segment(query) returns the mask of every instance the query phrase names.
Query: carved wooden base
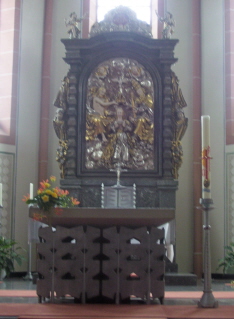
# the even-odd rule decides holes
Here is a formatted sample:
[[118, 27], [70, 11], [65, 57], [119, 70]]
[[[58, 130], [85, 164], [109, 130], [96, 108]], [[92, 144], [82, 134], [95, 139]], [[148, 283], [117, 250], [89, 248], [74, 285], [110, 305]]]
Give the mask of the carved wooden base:
[[88, 226], [80, 226], [72, 228], [68, 228], [57, 226], [54, 232], [51, 227], [39, 228], [39, 234], [40, 242], [38, 245], [38, 263], [37, 263], [39, 278], [37, 282], [37, 293], [39, 297], [39, 302], [48, 297], [53, 302], [55, 298], [60, 299], [64, 298], [68, 295], [74, 298], [78, 302], [84, 303], [93, 302], [102, 302], [121, 303], [129, 300], [133, 297], [138, 297], [148, 303], [153, 299], [158, 298], [163, 304], [164, 292], [164, 231], [155, 227], [148, 227], [133, 228], [118, 226], [103, 228]]

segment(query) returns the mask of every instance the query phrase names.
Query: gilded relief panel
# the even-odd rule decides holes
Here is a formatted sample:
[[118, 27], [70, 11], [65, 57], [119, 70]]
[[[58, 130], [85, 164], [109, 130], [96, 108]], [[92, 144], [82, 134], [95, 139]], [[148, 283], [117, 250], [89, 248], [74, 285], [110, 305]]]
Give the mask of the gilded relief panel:
[[140, 64], [134, 60], [126, 58], [116, 58], [105, 61], [97, 66], [89, 77], [86, 101], [86, 131], [85, 138], [86, 142], [85, 155], [85, 166], [87, 170], [106, 169], [111, 169], [116, 167], [117, 165], [130, 170], [152, 170], [155, 168], [154, 149], [154, 95], [155, 97], [152, 78], [148, 71]]

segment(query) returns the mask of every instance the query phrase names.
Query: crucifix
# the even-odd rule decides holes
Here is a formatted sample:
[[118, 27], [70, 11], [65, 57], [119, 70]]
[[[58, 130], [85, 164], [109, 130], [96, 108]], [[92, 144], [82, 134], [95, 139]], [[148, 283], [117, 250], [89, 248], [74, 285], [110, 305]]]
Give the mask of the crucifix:
[[118, 162], [115, 167], [117, 168], [113, 169], [110, 169], [110, 171], [115, 171], [117, 175], [117, 182], [116, 186], [119, 186], [120, 184], [120, 178], [121, 172], [123, 172], [127, 171], [126, 169], [122, 169], [121, 166], [122, 165]]
[[127, 84], [125, 83], [129, 82], [129, 80], [124, 78], [124, 74], [120, 74], [122, 75], [117, 78], [112, 79], [112, 81], [118, 83], [120, 92], [122, 95], [123, 91], [123, 84]]
[[115, 171], [117, 174], [117, 184], [113, 186], [106, 186], [106, 188], [102, 182], [101, 188], [102, 186], [102, 201], [101, 199], [102, 208], [136, 208], [136, 185], [130, 186], [122, 186], [120, 183], [120, 178], [121, 172], [127, 171], [126, 169], [122, 169], [121, 167], [121, 163], [117, 163], [114, 169], [110, 169], [110, 171]]

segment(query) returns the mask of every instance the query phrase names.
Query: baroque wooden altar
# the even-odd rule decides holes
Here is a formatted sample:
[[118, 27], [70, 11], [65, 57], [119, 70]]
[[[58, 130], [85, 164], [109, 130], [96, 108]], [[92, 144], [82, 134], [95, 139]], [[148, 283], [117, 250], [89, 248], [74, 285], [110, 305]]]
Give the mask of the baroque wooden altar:
[[[93, 208], [71, 208], [62, 210], [58, 216], [52, 211], [50, 221], [51, 227], [40, 228], [38, 233], [40, 241], [37, 247], [38, 256], [37, 267], [39, 278], [37, 282], [37, 292], [40, 302], [46, 298], [50, 298], [53, 302], [54, 298], [61, 299], [68, 295], [72, 297], [77, 301], [82, 303], [93, 302], [111, 302], [120, 303], [129, 299], [133, 296], [140, 298], [148, 303], [153, 299], [158, 298], [163, 304], [164, 292], [164, 230], [157, 227], [174, 218], [174, 210], [166, 208], [111, 209]], [[39, 212], [37, 208], [30, 207], [29, 217], [33, 218], [34, 214]], [[45, 219], [41, 221], [47, 224], [49, 220]]]
[[[150, 302], [150, 295], [163, 301], [164, 291], [164, 230], [157, 227], [175, 218], [175, 196], [178, 185], [178, 171], [181, 165], [183, 154], [181, 140], [187, 128], [187, 119], [182, 111], [186, 104], [180, 89], [178, 78], [170, 67], [178, 60], [173, 55], [178, 39], [153, 39], [149, 25], [137, 19], [136, 14], [127, 7], [120, 6], [109, 12], [101, 22], [97, 22], [93, 25], [88, 39], [69, 38], [61, 40], [65, 47], [64, 61], [69, 65], [69, 70], [64, 78], [54, 103], [57, 109], [53, 124], [59, 143], [56, 156], [61, 172], [60, 186], [80, 201], [81, 208], [64, 210], [61, 216], [53, 216], [49, 222], [57, 229], [54, 233], [49, 227], [39, 229], [39, 235], [41, 242], [38, 246], [38, 266], [39, 278], [37, 288], [39, 297], [61, 298], [67, 294], [84, 303], [92, 301], [114, 301], [118, 303], [134, 295]], [[114, 186], [116, 181], [116, 170], [119, 166], [122, 170], [121, 185], [128, 187], [136, 184], [136, 209], [101, 209], [101, 185]]]

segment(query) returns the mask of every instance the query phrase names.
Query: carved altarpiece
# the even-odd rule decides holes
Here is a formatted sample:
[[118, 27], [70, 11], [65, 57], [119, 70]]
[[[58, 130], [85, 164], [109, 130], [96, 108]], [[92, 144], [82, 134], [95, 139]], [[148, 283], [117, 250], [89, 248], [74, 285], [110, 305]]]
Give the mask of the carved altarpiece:
[[61, 39], [66, 49], [66, 55], [64, 59], [70, 66], [69, 72], [64, 78], [62, 85], [54, 104], [58, 107], [54, 123], [55, 130], [59, 140], [59, 146], [57, 156], [61, 171], [61, 186], [69, 190], [72, 195], [79, 198], [82, 207], [101, 207], [101, 184], [110, 186], [115, 184], [116, 176], [113, 171], [118, 165], [127, 170], [121, 176], [121, 183], [125, 186], [136, 184], [136, 207], [175, 207], [175, 192], [177, 188], [178, 170], [182, 162], [182, 149], [180, 141], [187, 127], [187, 120], [184, 115], [183, 108], [186, 104], [178, 84], [178, 79], [170, 68], [177, 60], [174, 56], [173, 50], [178, 40], [166, 39], [152, 39], [148, 24], [137, 20], [130, 8], [120, 7], [109, 12], [103, 21], [94, 25], [89, 39]]

